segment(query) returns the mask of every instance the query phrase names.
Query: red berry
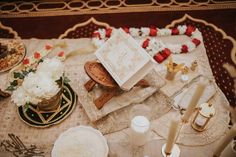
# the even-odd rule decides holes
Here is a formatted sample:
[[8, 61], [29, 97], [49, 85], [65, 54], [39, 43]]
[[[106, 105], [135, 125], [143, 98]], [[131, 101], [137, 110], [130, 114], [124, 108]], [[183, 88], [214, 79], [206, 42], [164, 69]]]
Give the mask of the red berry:
[[187, 45], [182, 45], [181, 51], [183, 52], [181, 53], [187, 53], [188, 52], [188, 48]]
[[125, 27], [123, 27], [123, 30], [127, 33], [129, 33], [129, 28]]
[[197, 29], [195, 27], [188, 25], [185, 33], [186, 35], [191, 36], [192, 32], [193, 32]]
[[25, 58], [22, 63], [25, 65], [29, 64], [29, 59], [27, 58]]
[[107, 28], [106, 31], [106, 37], [110, 38], [109, 37], [111, 36], [112, 30], [111, 28]]
[[192, 42], [197, 46], [200, 45], [201, 41], [195, 38], [193, 40], [192, 38]]
[[36, 59], [40, 59], [41, 58], [41, 54], [39, 52], [35, 52], [34, 55], [35, 60]]
[[62, 51], [58, 53], [59, 58], [60, 57], [63, 57], [64, 56], [64, 52]]
[[143, 42], [142, 46], [145, 50], [146, 47], [148, 47], [150, 39], [148, 38]]
[[48, 50], [52, 49], [52, 46], [48, 44], [46, 44], [45, 47], [46, 50]]
[[92, 37], [96, 38], [96, 37], [100, 39], [101, 39], [101, 36], [99, 32], [95, 31], [95, 33], [94, 31]]
[[178, 35], [179, 34], [179, 30], [176, 28], [172, 28], [172, 35]]
[[164, 59], [168, 58], [171, 54], [171, 51], [167, 48], [165, 48], [161, 53], [161, 54], [164, 58]]
[[150, 32], [149, 35], [152, 36], [156, 36], [157, 34], [157, 29], [155, 28], [150, 28]]
[[157, 53], [154, 57], [155, 60], [159, 63], [163, 62], [164, 61], [164, 57], [159, 53]]

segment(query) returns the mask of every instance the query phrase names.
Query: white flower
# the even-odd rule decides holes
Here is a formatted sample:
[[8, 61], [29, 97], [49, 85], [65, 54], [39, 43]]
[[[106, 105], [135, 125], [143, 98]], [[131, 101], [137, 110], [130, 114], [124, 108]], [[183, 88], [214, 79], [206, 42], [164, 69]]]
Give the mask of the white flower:
[[189, 52], [194, 50], [196, 47], [196, 46], [193, 42], [189, 42], [189, 41], [185, 43], [188, 48], [188, 50]]
[[58, 80], [62, 76], [64, 71], [62, 62], [58, 59], [54, 58], [50, 59], [46, 59], [41, 63], [38, 65], [37, 70], [35, 73], [32, 72], [27, 75], [24, 79], [22, 86], [18, 87], [14, 92], [13, 90], [12, 98], [13, 102], [17, 104], [19, 106], [25, 105], [27, 103], [31, 103], [36, 105], [44, 99], [49, 99], [54, 96], [58, 93], [60, 89], [59, 85], [54, 81]]
[[104, 29], [98, 29], [99, 34], [100, 32], [100, 36], [103, 40], [106, 36], [106, 30]]
[[129, 31], [131, 35], [131, 36], [136, 37], [140, 36], [139, 35], [139, 29], [137, 28], [130, 28]]
[[26, 104], [26, 99], [25, 99], [27, 96], [23, 88], [22, 87], [18, 87], [15, 91], [14, 90], [11, 96], [12, 101], [18, 106], [21, 106]]
[[50, 58], [52, 59], [46, 58], [45, 60], [38, 65], [37, 69], [37, 73], [42, 73], [47, 75], [51, 77], [52, 77], [52, 79], [56, 80], [60, 79], [60, 78], [62, 75], [64, 71], [64, 67], [62, 62], [59, 59], [55, 58]]
[[193, 33], [192, 31], [191, 38], [193, 38], [202, 39], [202, 35], [200, 31], [196, 28], [196, 29]]
[[169, 29], [159, 29], [157, 33], [159, 37], [160, 36], [167, 36], [171, 35], [172, 31]]
[[150, 32], [150, 28], [146, 27], [141, 27], [141, 33], [142, 31], [141, 35], [144, 36], [142, 37], [149, 36]]
[[187, 27], [186, 25], [180, 25], [177, 27], [179, 31], [179, 34], [185, 34]]

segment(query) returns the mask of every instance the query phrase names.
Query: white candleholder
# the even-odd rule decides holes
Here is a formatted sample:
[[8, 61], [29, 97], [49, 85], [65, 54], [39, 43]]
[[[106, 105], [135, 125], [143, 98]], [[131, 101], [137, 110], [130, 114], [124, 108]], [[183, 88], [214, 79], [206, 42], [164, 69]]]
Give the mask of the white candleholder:
[[166, 145], [165, 143], [162, 147], [162, 156], [165, 157], [179, 157], [180, 155], [180, 149], [178, 145], [174, 144], [173, 148], [172, 149], [171, 154], [166, 154], [165, 151]]

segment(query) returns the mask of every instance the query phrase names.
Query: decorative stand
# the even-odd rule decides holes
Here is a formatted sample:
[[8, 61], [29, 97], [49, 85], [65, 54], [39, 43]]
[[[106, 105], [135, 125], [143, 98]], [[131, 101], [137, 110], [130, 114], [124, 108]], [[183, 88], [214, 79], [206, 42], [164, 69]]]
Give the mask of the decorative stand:
[[[94, 101], [94, 103], [98, 109], [101, 109], [104, 105], [107, 102], [113, 97], [118, 95], [122, 93], [123, 91], [118, 85], [108, 72], [102, 65], [101, 63], [94, 61], [90, 61], [92, 62], [86, 62], [84, 66], [85, 71], [90, 78], [90, 80], [85, 83], [84, 86], [88, 92], [92, 91], [94, 86], [97, 84], [101, 86], [104, 89], [102, 94], [97, 98]], [[144, 80], [140, 80], [135, 86], [145, 87], [149, 87], [149, 83], [146, 80], [142, 79]]]

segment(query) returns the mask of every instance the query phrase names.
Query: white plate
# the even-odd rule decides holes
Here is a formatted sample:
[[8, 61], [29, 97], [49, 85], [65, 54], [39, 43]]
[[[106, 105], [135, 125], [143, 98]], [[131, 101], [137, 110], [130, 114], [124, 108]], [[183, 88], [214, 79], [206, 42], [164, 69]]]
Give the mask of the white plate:
[[85, 126], [77, 126], [79, 127], [74, 127], [69, 129], [60, 135], [59, 137], [54, 144], [54, 146], [52, 150], [52, 157], [107, 157], [109, 149], [108, 148], [107, 142], [105, 138], [101, 133], [101, 132], [91, 127]]

